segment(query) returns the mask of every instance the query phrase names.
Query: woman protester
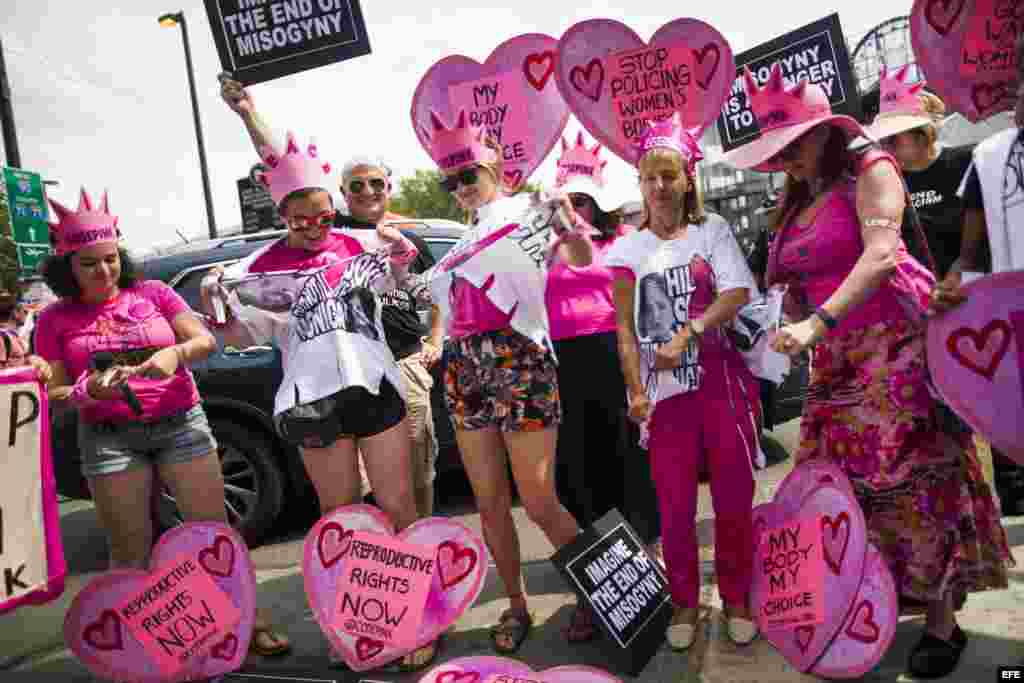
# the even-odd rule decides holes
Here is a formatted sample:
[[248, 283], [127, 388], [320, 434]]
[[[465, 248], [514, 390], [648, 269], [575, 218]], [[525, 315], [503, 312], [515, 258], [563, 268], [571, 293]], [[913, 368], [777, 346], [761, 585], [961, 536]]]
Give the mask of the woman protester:
[[1007, 587], [1006, 565], [1011, 562], [1006, 536], [975, 457], [954, 445], [939, 429], [935, 404], [928, 391], [922, 318], [934, 278], [926, 268], [909, 256], [900, 235], [906, 195], [895, 159], [874, 149], [860, 156], [849, 149], [850, 140], [867, 134], [853, 118], [833, 114], [822, 88], [803, 81], [786, 90], [778, 65], [762, 88], [746, 72], [746, 87], [762, 137], [726, 154], [726, 162], [739, 168], [788, 174], [770, 257], [768, 283], [788, 282], [792, 317], [800, 320], [783, 328], [772, 343], [776, 351], [793, 355], [814, 347], [811, 380], [801, 422], [801, 443], [796, 463], [820, 458], [838, 465], [850, 479], [867, 521], [870, 539], [885, 557], [901, 597], [928, 603], [924, 635], [910, 653], [909, 670], [916, 677], [942, 677], [954, 671], [968, 639], [955, 621], [954, 606], [967, 592]]
[[[40, 313], [36, 326], [36, 350], [53, 368], [48, 388], [50, 398], [78, 409], [78, 440], [83, 474], [87, 479], [99, 519], [108, 537], [111, 568], [146, 568], [154, 539], [151, 506], [156, 478], [169, 488], [185, 521], [227, 522], [223, 482], [216, 444], [188, 364], [205, 359], [216, 348], [214, 339], [175, 290], [158, 281], [138, 281], [133, 261], [119, 243], [118, 219], [110, 214], [106, 195], [96, 208], [83, 188], [77, 212], [51, 200], [59, 223], [50, 227], [55, 253], [43, 264], [43, 278], [59, 299]], [[266, 656], [283, 654], [291, 650], [287, 637], [272, 630], [267, 619], [260, 615], [254, 628], [251, 651]]]
[[646, 218], [642, 230], [619, 239], [607, 256], [607, 265], [613, 270], [619, 353], [628, 391], [630, 418], [644, 425], [661, 519], [665, 560], [675, 612], [666, 634], [671, 647], [682, 650], [693, 644], [698, 620], [699, 581], [696, 524], [698, 473], [708, 470], [715, 513], [715, 565], [726, 613], [728, 637], [741, 646], [753, 641], [758, 632], [749, 609], [754, 543], [752, 523], [753, 467], [759, 458], [757, 421], [760, 409], [757, 382], [725, 331], [742, 307], [757, 295], [757, 287], [730, 227], [722, 217], [705, 213], [696, 175], [696, 164], [703, 157], [694, 136], [682, 127], [678, 114], [648, 127], [638, 144], [637, 160]]
[[[511, 513], [511, 490], [507, 472], [509, 464], [527, 516], [539, 526], [556, 549], [572, 541], [581, 529], [556, 495], [554, 466], [561, 403], [544, 296], [544, 264], [553, 250], [560, 250], [567, 264], [582, 267], [592, 263], [592, 243], [582, 232], [560, 224], [561, 238], [547, 242], [546, 224], [511, 248], [529, 252], [530, 268], [518, 271], [509, 260], [486, 258], [487, 249], [499, 249], [509, 228], [516, 228], [528, 207], [528, 198], [502, 196], [500, 146], [484, 137], [484, 129], [467, 126], [467, 114], [461, 111], [454, 126], [449, 129], [433, 111], [431, 130], [426, 132], [433, 158], [444, 176], [441, 184], [472, 217], [473, 226], [427, 277], [409, 281], [421, 299], [441, 305], [447, 327], [445, 384], [447, 404], [463, 463], [475, 495], [485, 538], [511, 602], [491, 632], [495, 650], [506, 655], [517, 651], [533, 624], [522, 579], [519, 537]], [[575, 641], [592, 637], [596, 631], [584, 606], [577, 606], [570, 630]], [[570, 225], [579, 219], [567, 197], [561, 196], [558, 206]]]
[[[593, 263], [583, 268], [568, 263], [568, 246], [564, 244], [552, 254], [545, 296], [554, 347], [558, 359], [557, 374], [563, 418], [558, 428], [556, 482], [560, 499], [581, 525], [588, 526], [612, 509], [618, 509], [658, 558], [661, 554], [656, 540], [660, 530], [656, 497], [645, 452], [638, 447], [639, 433], [627, 416], [625, 383], [617, 353], [615, 310], [612, 295], [612, 273], [604, 262], [606, 254], [620, 238], [635, 230], [621, 221], [621, 212], [611, 209], [603, 171], [607, 162], [600, 159], [600, 145], [587, 149], [581, 131], [572, 147], [563, 138], [555, 189], [567, 195], [584, 230], [589, 230], [593, 244]], [[589, 622], [582, 629], [586, 636]]]
[[[275, 399], [275, 425], [282, 438], [299, 449], [307, 473], [317, 493], [322, 513], [360, 501], [361, 485], [357, 453], [362, 452], [376, 501], [399, 531], [417, 520], [409, 452], [410, 444], [402, 376], [382, 330], [380, 295], [393, 288], [417, 253], [415, 247], [395, 229], [383, 224], [372, 230], [333, 230], [336, 214], [330, 190], [330, 166], [319, 159], [315, 145], [301, 150], [290, 132], [282, 153], [267, 146], [261, 147], [262, 168], [253, 173], [266, 187], [288, 227], [287, 235], [252, 254], [226, 272], [216, 269], [205, 279], [202, 294], [207, 313], [216, 317], [215, 300], [227, 301], [222, 328], [225, 344], [241, 347], [270, 342], [281, 348], [284, 376]], [[418, 670], [429, 664], [437, 654], [434, 643], [405, 656], [395, 667], [402, 671]], [[226, 293], [224, 283], [236, 278], [248, 278], [252, 284]], [[342, 658], [332, 651], [332, 663], [339, 664]]]

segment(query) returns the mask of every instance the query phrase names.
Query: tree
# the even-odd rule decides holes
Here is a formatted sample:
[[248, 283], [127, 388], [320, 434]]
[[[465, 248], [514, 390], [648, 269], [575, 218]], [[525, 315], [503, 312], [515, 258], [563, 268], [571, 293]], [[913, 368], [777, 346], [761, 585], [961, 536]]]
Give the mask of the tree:
[[[394, 212], [410, 218], [428, 219], [433, 218], [446, 219], [462, 223], [468, 222], [466, 212], [459, 207], [453, 195], [445, 191], [440, 185], [442, 177], [441, 172], [433, 169], [427, 170], [415, 170], [414, 176], [399, 181], [399, 190], [392, 196], [390, 209]], [[521, 191], [535, 191], [538, 187], [528, 182]]]

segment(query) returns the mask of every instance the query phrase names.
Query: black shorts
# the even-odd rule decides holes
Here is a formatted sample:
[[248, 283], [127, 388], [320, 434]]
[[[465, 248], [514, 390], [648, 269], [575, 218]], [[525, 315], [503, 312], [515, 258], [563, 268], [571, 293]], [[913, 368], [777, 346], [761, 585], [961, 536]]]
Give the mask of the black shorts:
[[295, 446], [311, 448], [325, 448], [344, 438], [365, 438], [379, 434], [399, 424], [406, 417], [406, 406], [401, 396], [386, 378], [381, 381], [379, 394], [375, 395], [363, 387], [349, 387], [330, 396], [307, 404], [296, 406], [274, 417], [277, 430], [282, 439]]

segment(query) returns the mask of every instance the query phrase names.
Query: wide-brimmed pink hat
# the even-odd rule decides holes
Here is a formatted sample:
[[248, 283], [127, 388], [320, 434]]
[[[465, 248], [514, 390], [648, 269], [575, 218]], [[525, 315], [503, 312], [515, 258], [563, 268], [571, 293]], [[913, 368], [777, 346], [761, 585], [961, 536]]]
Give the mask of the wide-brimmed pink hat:
[[922, 97], [922, 91], [925, 85], [924, 81], [909, 85], [906, 81], [909, 74], [910, 65], [905, 65], [890, 76], [884, 64], [881, 70], [879, 82], [879, 113], [866, 131], [877, 140], [882, 140], [900, 133], [929, 125], [939, 125], [944, 115], [944, 107], [938, 98], [931, 98], [939, 106], [943, 106], [942, 111], [929, 112]]
[[764, 86], [759, 88], [749, 69], [744, 72], [745, 86], [752, 110], [760, 129], [760, 136], [755, 140], [725, 154], [723, 160], [732, 166], [743, 169], [751, 168], [764, 173], [784, 170], [780, 161], [771, 161], [773, 157], [808, 131], [822, 124], [834, 125], [846, 132], [851, 140], [859, 136], [871, 138], [858, 122], [850, 116], [833, 114], [827, 97], [821, 87], [802, 79], [794, 86], [786, 89], [780, 66], [777, 62], [772, 68], [768, 79]]

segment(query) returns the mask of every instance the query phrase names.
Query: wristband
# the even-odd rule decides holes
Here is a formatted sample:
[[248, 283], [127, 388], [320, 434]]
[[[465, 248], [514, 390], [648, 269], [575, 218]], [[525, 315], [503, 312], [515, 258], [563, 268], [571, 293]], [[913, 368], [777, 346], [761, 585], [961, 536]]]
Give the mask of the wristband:
[[92, 397], [88, 392], [88, 385], [89, 371], [83, 371], [75, 383], [69, 396], [69, 400], [74, 403], [81, 406], [92, 404], [99, 401]]
[[838, 325], [838, 320], [826, 312], [822, 307], [816, 308], [814, 313], [822, 322], [828, 330], [834, 330]]

